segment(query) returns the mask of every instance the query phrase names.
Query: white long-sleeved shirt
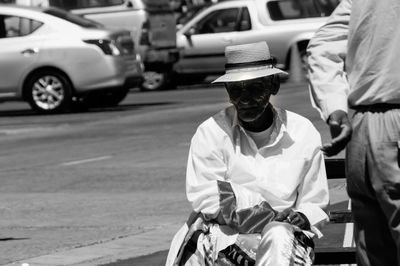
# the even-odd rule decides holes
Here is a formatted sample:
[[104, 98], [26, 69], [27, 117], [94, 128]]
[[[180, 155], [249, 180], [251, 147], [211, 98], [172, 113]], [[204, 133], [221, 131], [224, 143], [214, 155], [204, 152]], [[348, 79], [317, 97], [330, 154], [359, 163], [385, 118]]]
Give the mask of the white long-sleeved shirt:
[[342, 0], [325, 25], [320, 28], [310, 42], [308, 48], [309, 56], [308, 60], [309, 64], [310, 90], [313, 103], [320, 112], [325, 121], [334, 110], [341, 110], [348, 111], [348, 106], [352, 107], [383, 103], [393, 103], [400, 104], [400, 1], [396, 0]]
[[[329, 197], [323, 154], [320, 150], [321, 144], [321, 137], [309, 120], [294, 113], [279, 109], [274, 109], [274, 121], [273, 126], [268, 144], [258, 148], [252, 139], [238, 123], [237, 114], [233, 106], [223, 110], [201, 124], [192, 138], [187, 167], [186, 184], [187, 197], [195, 211], [200, 212], [212, 218], [216, 218], [221, 212], [225, 214], [228, 208], [227, 221], [233, 217], [232, 212], [238, 217], [238, 227], [243, 226], [245, 232], [262, 219], [271, 214], [271, 210], [280, 211], [290, 207], [306, 215], [312, 226], [312, 231], [320, 236], [317, 228], [329, 219], [323, 209], [328, 205]], [[229, 195], [234, 201], [233, 205], [229, 205]]]

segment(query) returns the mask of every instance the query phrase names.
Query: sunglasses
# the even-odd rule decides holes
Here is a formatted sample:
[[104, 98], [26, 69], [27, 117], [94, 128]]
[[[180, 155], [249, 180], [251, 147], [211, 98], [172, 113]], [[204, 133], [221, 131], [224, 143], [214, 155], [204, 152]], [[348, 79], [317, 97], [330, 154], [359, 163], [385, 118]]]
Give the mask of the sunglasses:
[[236, 82], [224, 83], [231, 100], [238, 100], [246, 91], [246, 95], [250, 95], [253, 98], [257, 100], [258, 99], [262, 100], [267, 94], [271, 92], [268, 88], [270, 88], [272, 80], [272, 77], [257, 78], [259, 79], [249, 80]]

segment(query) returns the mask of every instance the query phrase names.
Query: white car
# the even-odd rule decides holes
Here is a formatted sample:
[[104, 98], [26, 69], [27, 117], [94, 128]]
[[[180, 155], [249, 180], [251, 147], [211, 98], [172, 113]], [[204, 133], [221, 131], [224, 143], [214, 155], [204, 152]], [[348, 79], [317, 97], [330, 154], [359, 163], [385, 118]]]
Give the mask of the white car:
[[181, 52], [180, 59], [173, 69], [179, 76], [190, 75], [193, 82], [196, 77], [200, 79], [209, 74], [219, 74], [223, 72], [225, 63], [224, 50], [226, 46], [261, 41], [267, 41], [272, 54], [277, 61], [277, 67], [288, 70], [290, 65], [292, 48], [295, 47], [304, 61], [306, 57], [306, 47], [314, 32], [324, 23], [340, 0], [235, 0], [231, 1], [223, 1], [202, 10], [193, 17], [177, 31], [177, 45]]
[[36, 8], [20, 7], [9, 5], [0, 5], [0, 101], [11, 100], [23, 100], [28, 102], [34, 110], [43, 113], [52, 113], [68, 110], [76, 102], [106, 106], [116, 105], [124, 99], [128, 92], [129, 88], [140, 84], [143, 77], [143, 65], [136, 51], [129, 31], [125, 30], [112, 31], [104, 29], [102, 25], [61, 10], [52, 8]]
[[144, 91], [148, 91], [157, 90], [169, 87], [173, 64], [178, 60], [179, 52], [176, 46], [176, 40], [175, 36], [176, 28], [176, 22], [174, 14], [171, 7], [181, 0], [94, 0], [81, 0], [77, 1], [67, 0], [8, 0], [20, 5], [24, 5], [46, 7], [56, 7], [84, 17], [102, 24], [111, 29], [125, 29], [131, 31], [137, 50], [140, 55], [145, 66], [144, 76], [144, 80], [140, 87]]

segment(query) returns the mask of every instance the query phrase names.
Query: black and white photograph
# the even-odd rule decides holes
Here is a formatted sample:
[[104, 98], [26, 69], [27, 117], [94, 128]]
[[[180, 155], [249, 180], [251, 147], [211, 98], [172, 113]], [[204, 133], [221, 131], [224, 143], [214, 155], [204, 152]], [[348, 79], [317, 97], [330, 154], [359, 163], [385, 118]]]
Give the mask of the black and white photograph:
[[0, 0], [0, 265], [5, 266], [386, 266], [400, 266], [400, 63], [400, 2], [395, 0], [39, 0]]

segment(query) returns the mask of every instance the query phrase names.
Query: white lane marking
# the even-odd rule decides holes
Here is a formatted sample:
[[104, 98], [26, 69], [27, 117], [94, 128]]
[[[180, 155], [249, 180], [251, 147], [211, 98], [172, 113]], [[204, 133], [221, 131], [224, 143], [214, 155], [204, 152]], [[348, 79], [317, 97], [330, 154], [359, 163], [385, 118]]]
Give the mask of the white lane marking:
[[101, 157], [92, 158], [80, 160], [75, 161], [65, 162], [60, 165], [64, 166], [68, 166], [81, 164], [93, 162], [98, 161], [109, 159], [113, 156], [103, 156]]

